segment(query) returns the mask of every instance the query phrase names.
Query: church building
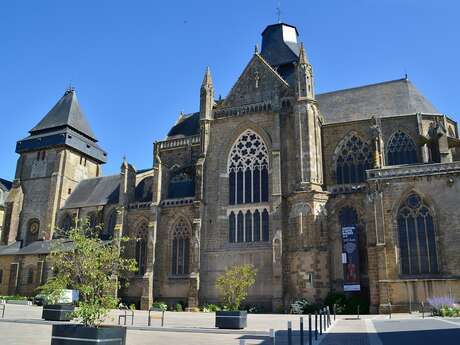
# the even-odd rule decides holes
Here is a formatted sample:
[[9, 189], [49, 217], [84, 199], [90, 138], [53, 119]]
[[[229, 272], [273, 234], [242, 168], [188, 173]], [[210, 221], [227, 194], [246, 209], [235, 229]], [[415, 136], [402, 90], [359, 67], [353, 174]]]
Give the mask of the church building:
[[298, 297], [320, 302], [331, 292], [355, 293], [369, 302], [371, 312], [385, 312], [390, 302], [395, 312], [413, 309], [430, 297], [445, 295], [460, 296], [460, 175], [458, 126], [453, 119], [437, 110], [407, 78], [319, 94], [315, 94], [315, 73], [295, 26], [281, 23], [267, 26], [262, 33], [261, 50], [257, 48], [227, 96], [217, 101], [210, 68], [206, 69], [200, 92], [200, 106], [197, 112], [180, 115], [164, 140], [154, 142], [153, 167], [138, 171], [127, 161], [122, 162], [119, 175], [102, 176], [101, 169], [107, 158], [79, 104], [75, 91], [71, 88], [15, 148], [19, 156], [14, 180], [4, 203], [4, 221], [0, 242], [0, 295], [32, 295], [50, 274], [46, 260], [58, 229], [67, 230], [79, 219], [88, 219], [92, 227], [102, 223], [101, 239], [108, 240], [124, 235], [131, 238], [126, 254], [138, 260], [139, 271], [122, 278], [131, 284], [118, 292], [123, 301], [147, 310], [154, 300], [191, 307], [220, 302], [215, 280], [229, 265], [252, 264], [257, 270], [256, 284], [249, 291], [247, 303], [261, 307], [266, 311], [284, 311]]

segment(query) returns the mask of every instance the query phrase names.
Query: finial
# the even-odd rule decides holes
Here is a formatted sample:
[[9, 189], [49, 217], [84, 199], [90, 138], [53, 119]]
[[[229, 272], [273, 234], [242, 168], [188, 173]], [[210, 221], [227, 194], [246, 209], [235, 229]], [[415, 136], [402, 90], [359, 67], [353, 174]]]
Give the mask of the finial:
[[65, 91], [64, 95], [68, 95], [67, 94], [75, 92], [75, 88], [72, 84], [71, 82], [70, 82], [66, 90]]
[[281, 23], [281, 6], [280, 1], [278, 1], [278, 5], [276, 9], [278, 21], [278, 23]]
[[259, 54], [259, 48], [258, 44], [255, 45], [254, 54]]
[[302, 64], [306, 64], [308, 63], [307, 60], [306, 52], [305, 51], [303, 42], [301, 42], [299, 56], [299, 63]]
[[202, 86], [212, 86], [213, 84], [211, 73], [210, 67], [208, 66], [207, 66], [204, 78], [202, 84]]

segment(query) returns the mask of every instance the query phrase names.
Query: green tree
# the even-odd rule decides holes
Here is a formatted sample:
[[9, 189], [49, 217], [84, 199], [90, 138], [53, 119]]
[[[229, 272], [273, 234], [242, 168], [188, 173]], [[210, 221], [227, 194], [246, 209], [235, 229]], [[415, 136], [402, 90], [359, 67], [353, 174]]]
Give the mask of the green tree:
[[246, 299], [249, 288], [254, 285], [257, 271], [252, 265], [246, 264], [244, 265], [237, 265], [227, 268], [226, 271], [219, 276], [216, 281], [216, 286], [222, 294], [225, 308], [231, 311], [238, 311], [242, 302]]
[[136, 260], [122, 258], [123, 247], [129, 238], [116, 238], [111, 241], [103, 241], [99, 238], [101, 226], [94, 228], [90, 226], [88, 220], [83, 221], [77, 221], [74, 227], [70, 229], [67, 238], [62, 238], [54, 245], [48, 258], [54, 274], [40, 289], [43, 293], [50, 295], [52, 300], [56, 300], [60, 295], [63, 288], [79, 290], [80, 302], [73, 316], [79, 319], [84, 326], [95, 327], [100, 326], [109, 310], [117, 307], [118, 301], [115, 295], [121, 284], [117, 278], [120, 274], [137, 270]]

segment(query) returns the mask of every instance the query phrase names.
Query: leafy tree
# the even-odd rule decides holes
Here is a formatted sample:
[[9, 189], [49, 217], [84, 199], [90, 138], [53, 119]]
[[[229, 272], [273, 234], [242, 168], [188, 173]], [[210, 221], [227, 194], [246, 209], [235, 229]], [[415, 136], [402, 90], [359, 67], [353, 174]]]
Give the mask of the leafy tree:
[[220, 291], [222, 293], [225, 309], [232, 311], [238, 311], [242, 302], [246, 299], [250, 287], [254, 285], [257, 271], [252, 265], [247, 264], [245, 265], [236, 265], [226, 269], [226, 271], [219, 276], [216, 281], [216, 286]]
[[121, 284], [117, 278], [122, 272], [133, 272], [137, 270], [136, 260], [123, 258], [120, 254], [123, 250], [123, 246], [129, 238], [117, 238], [111, 241], [101, 241], [100, 236], [101, 226], [91, 227], [88, 220], [83, 221], [77, 221], [74, 227], [69, 230], [67, 239], [60, 238], [53, 247], [47, 260], [51, 263], [54, 274], [40, 289], [43, 293], [50, 295], [52, 300], [57, 300], [64, 288], [79, 290], [80, 302], [73, 316], [79, 319], [84, 326], [95, 327], [100, 326], [109, 310], [117, 307], [118, 301], [115, 295]]

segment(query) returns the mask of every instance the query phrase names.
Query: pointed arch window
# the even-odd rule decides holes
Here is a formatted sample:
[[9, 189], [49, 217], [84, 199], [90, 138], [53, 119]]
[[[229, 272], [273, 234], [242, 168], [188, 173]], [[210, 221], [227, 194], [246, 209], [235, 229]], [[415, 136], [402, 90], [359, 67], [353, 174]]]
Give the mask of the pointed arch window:
[[111, 211], [106, 225], [101, 233], [101, 240], [106, 241], [111, 240], [114, 238], [116, 222], [117, 222], [117, 212], [115, 209]]
[[438, 264], [436, 248], [435, 227], [434, 217], [427, 205], [418, 194], [412, 192], [404, 201], [399, 209], [397, 219], [401, 266], [401, 273], [410, 275], [438, 273]]
[[172, 249], [172, 275], [185, 275], [189, 274], [190, 268], [190, 242], [191, 232], [190, 228], [185, 220], [181, 218], [176, 223], [173, 230]]
[[26, 241], [25, 240], [26, 244], [27, 245], [38, 240], [39, 233], [40, 227], [40, 223], [38, 219], [30, 219], [27, 226]]
[[366, 178], [365, 171], [371, 168], [372, 158], [372, 153], [369, 144], [355, 134], [353, 134], [342, 143], [339, 149], [335, 164], [336, 168], [336, 176], [337, 184], [346, 184], [364, 182]]
[[417, 163], [417, 148], [415, 143], [413, 139], [403, 131], [399, 130], [393, 134], [388, 144], [387, 151], [388, 165], [392, 165], [411, 164]]
[[137, 275], [144, 275], [146, 271], [147, 260], [148, 226], [147, 221], [142, 221], [137, 227], [135, 237], [135, 258], [138, 268]]
[[67, 213], [63, 216], [61, 223], [61, 232], [58, 236], [68, 237], [70, 231], [73, 225], [73, 218], [71, 214]]
[[257, 134], [250, 130], [246, 130], [236, 141], [232, 146], [228, 160], [229, 188], [229, 205], [268, 202], [268, 150], [262, 138]]
[[237, 212], [231, 211], [229, 215], [229, 242], [234, 243], [269, 241], [269, 212], [265, 207], [260, 210], [258, 209], [253, 210], [239, 211]]

